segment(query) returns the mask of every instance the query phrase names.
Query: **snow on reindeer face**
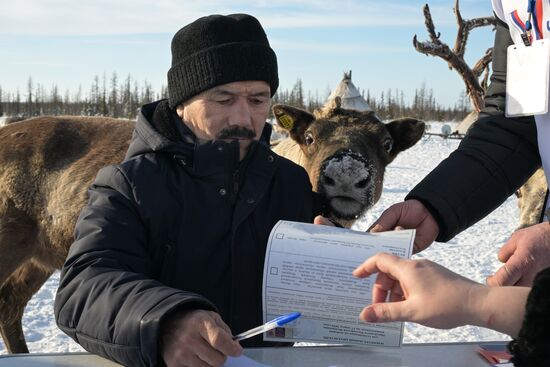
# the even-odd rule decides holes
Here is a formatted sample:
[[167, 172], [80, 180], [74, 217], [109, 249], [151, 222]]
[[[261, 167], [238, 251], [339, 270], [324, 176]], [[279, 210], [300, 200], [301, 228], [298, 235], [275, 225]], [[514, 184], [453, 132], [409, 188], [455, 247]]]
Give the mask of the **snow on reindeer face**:
[[286, 156], [302, 165], [308, 172], [313, 189], [325, 197], [329, 216], [345, 225], [356, 219], [377, 202], [381, 195], [385, 167], [394, 159], [397, 154], [415, 144], [421, 137], [424, 131], [424, 123], [414, 119], [401, 119], [385, 124], [380, 121], [372, 111], [366, 112], [347, 110], [337, 107], [316, 118], [307, 112], [288, 106], [277, 105], [272, 107], [279, 124], [288, 130], [291, 137], [300, 147], [301, 157]]
[[336, 217], [344, 219], [356, 219], [361, 213], [369, 208], [373, 205], [376, 191], [375, 183], [378, 176], [377, 169], [361, 154], [349, 149], [346, 151], [342, 151], [325, 159], [322, 164], [317, 182], [317, 190], [327, 198], [329, 206]]
[[391, 159], [390, 155], [393, 147], [393, 139], [382, 123], [372, 113], [363, 115], [359, 118], [350, 118], [344, 114], [338, 114], [327, 119], [319, 119], [309, 125], [304, 134], [306, 138], [305, 144], [302, 148], [311, 163], [310, 168], [306, 167], [315, 190], [325, 197], [331, 216], [339, 219], [348, 220], [356, 219], [377, 202], [382, 192], [382, 185], [385, 167]]

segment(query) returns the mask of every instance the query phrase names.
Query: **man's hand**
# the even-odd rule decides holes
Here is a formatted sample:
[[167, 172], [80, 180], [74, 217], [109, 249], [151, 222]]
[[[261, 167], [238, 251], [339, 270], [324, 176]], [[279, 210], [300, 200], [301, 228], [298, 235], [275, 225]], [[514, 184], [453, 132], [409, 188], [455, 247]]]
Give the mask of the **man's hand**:
[[439, 232], [439, 227], [435, 219], [421, 202], [413, 199], [392, 205], [382, 213], [382, 214], [369, 229], [370, 232], [377, 232], [388, 231], [396, 229], [416, 229], [416, 234], [413, 252], [417, 253], [425, 249], [436, 239]]
[[[427, 260], [409, 260], [385, 253], [380, 253], [368, 259], [353, 271], [353, 275], [362, 279], [375, 273], [379, 273], [373, 286], [372, 293], [372, 305], [365, 307], [359, 317], [368, 322], [411, 321], [435, 328], [450, 328], [463, 325], [472, 322], [483, 297], [477, 295], [490, 288], [465, 278], [437, 264]], [[389, 294], [389, 303], [385, 302]]]
[[165, 363], [169, 367], [183, 366], [188, 367], [200, 367], [223, 366], [228, 356], [238, 356], [242, 354], [242, 348], [238, 342], [233, 340], [231, 331], [218, 314], [212, 311], [198, 310], [177, 311], [163, 322], [161, 332], [162, 348], [161, 353]]
[[505, 264], [497, 270], [495, 274], [487, 278], [487, 284], [491, 286], [531, 286], [536, 274], [540, 271], [550, 266], [550, 223], [546, 222], [529, 227], [524, 228], [513, 233], [509, 240], [500, 250], [498, 254], [499, 260]]
[[326, 217], [319, 215], [314, 218], [314, 224], [319, 225], [336, 226], [336, 223]]

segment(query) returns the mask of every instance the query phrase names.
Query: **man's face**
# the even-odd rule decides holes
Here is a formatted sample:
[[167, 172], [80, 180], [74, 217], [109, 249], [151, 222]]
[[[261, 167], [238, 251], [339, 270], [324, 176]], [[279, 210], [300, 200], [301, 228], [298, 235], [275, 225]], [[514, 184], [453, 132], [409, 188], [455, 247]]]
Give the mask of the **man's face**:
[[260, 138], [268, 113], [271, 104], [270, 87], [265, 81], [242, 81], [217, 86], [202, 93], [183, 103], [176, 111], [184, 122], [195, 134], [199, 139], [208, 140], [238, 140], [240, 147], [240, 160], [244, 157], [252, 141]]

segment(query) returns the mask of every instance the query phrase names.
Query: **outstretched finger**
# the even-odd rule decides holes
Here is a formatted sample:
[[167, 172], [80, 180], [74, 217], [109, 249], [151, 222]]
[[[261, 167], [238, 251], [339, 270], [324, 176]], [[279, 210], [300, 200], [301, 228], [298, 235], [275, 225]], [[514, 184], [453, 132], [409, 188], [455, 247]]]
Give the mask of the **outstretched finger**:
[[363, 278], [378, 272], [387, 274], [387, 275], [398, 281], [401, 268], [401, 266], [405, 260], [402, 259], [397, 256], [387, 253], [380, 252], [369, 258], [355, 269], [352, 274], [356, 277]]

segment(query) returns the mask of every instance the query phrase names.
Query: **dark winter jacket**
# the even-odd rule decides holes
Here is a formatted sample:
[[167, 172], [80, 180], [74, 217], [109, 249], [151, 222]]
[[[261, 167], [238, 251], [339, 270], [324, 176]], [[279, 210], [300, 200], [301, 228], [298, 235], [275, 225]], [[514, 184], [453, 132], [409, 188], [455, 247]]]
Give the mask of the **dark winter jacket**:
[[472, 125], [456, 151], [443, 161], [409, 193], [406, 199], [417, 199], [422, 201], [438, 222], [440, 231], [436, 241], [447, 241], [487, 215], [499, 206], [523, 184], [541, 165], [537, 140], [536, 125], [533, 116], [518, 118], [505, 118], [504, 113], [505, 107], [506, 59], [507, 47], [513, 43], [506, 24], [499, 22], [496, 28], [495, 43], [493, 53], [493, 69], [491, 81], [485, 100], [485, 108], [481, 111], [479, 120]]
[[[239, 162], [238, 142], [214, 141], [195, 146], [193, 134], [184, 127], [182, 136], [176, 125], [184, 126], [167, 107], [166, 101], [143, 106], [137, 121], [133, 139], [124, 162], [101, 170], [89, 192], [89, 201], [82, 211], [76, 226], [75, 240], [62, 271], [59, 288], [55, 301], [55, 315], [59, 327], [87, 350], [128, 366], [152, 366], [160, 363], [158, 344], [160, 321], [169, 313], [177, 308], [216, 310], [236, 334], [262, 323], [262, 276], [266, 244], [271, 229], [279, 219], [310, 222], [316, 213], [308, 176], [302, 168], [272, 153], [265, 138], [271, 133], [267, 123], [263, 140], [253, 145], [243, 161]], [[243, 346], [266, 346], [260, 336], [243, 342]]]
[[[485, 107], [480, 114], [480, 119], [473, 124], [456, 151], [443, 161], [408, 194], [407, 199], [417, 199], [422, 201], [438, 222], [440, 230], [437, 241], [447, 241], [491, 212], [500, 205], [522, 185], [541, 165], [538, 147], [536, 125], [533, 117], [509, 118], [504, 117], [505, 105], [507, 47], [513, 43], [506, 24], [497, 19], [497, 24], [493, 54], [493, 71], [489, 88], [485, 100]], [[515, 366], [547, 366], [550, 362], [549, 335], [550, 319], [550, 267], [537, 275], [528, 299], [524, 321], [518, 337], [510, 343], [509, 348], [514, 356], [513, 361]]]
[[517, 338], [513, 340], [509, 343], [508, 347], [513, 356], [512, 361], [515, 367], [519, 367], [550, 366], [550, 267], [537, 274], [527, 300], [525, 314], [523, 322]]

